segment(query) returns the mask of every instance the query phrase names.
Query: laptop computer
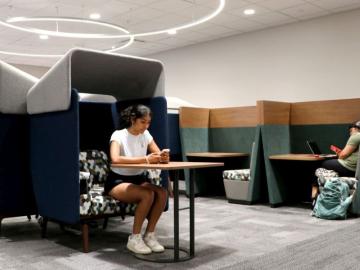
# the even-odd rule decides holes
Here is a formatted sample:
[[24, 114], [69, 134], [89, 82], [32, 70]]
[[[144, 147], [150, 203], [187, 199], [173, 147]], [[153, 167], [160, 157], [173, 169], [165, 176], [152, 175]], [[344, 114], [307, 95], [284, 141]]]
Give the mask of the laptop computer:
[[308, 147], [313, 155], [317, 155], [321, 157], [334, 158], [338, 157], [337, 156], [336, 154], [322, 154], [316, 142], [314, 141], [307, 140], [306, 143]]

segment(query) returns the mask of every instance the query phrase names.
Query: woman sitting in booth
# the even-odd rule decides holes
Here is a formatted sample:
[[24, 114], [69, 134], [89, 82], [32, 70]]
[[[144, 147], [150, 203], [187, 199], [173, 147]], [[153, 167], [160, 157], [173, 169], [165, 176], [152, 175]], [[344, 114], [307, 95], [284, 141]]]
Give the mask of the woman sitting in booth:
[[[335, 171], [339, 176], [350, 177], [354, 177], [355, 175], [357, 162], [359, 157], [358, 155], [360, 142], [360, 121], [357, 121], [349, 126], [349, 130], [350, 136], [344, 148], [341, 149], [334, 147], [331, 148], [336, 154], [338, 158], [336, 159], [331, 159], [323, 161], [320, 167], [329, 170]], [[313, 184], [312, 193], [312, 199], [315, 200], [318, 194], [319, 190], [317, 181]]]
[[[145, 170], [140, 169], [111, 168], [110, 174], [105, 185], [105, 192], [117, 200], [128, 203], [136, 203], [137, 205], [135, 212], [132, 233], [128, 239], [127, 248], [131, 251], [138, 254], [149, 254], [152, 252], [163, 252], [164, 248], [158, 241], [154, 233], [156, 225], [165, 207], [167, 200], [167, 192], [164, 188], [151, 184], [148, 179]], [[135, 105], [127, 108], [121, 114], [121, 124], [125, 124], [125, 128], [115, 131], [112, 135], [110, 141], [110, 155], [112, 164], [131, 164], [150, 163], [169, 162], [169, 154], [166, 150], [161, 152], [148, 130], [151, 121], [152, 115], [151, 109], [143, 105]], [[141, 234], [141, 228], [146, 217], [148, 221], [144, 237]]]

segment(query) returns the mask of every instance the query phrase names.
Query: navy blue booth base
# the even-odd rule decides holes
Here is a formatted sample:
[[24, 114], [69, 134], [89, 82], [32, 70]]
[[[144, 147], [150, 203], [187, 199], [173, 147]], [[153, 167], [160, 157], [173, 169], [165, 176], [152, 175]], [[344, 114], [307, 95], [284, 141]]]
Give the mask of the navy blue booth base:
[[0, 113], [0, 199], [0, 231], [1, 229], [1, 220], [6, 217], [23, 216], [29, 216], [37, 213], [36, 205], [32, 185], [29, 162], [29, 130], [28, 115], [13, 114], [4, 114]]
[[63, 111], [32, 115], [30, 118], [30, 135], [31, 145], [30, 149], [31, 163], [34, 190], [38, 206], [39, 214], [45, 217], [66, 223], [74, 224], [80, 222], [79, 203], [79, 116], [78, 93], [72, 89], [71, 98], [71, 104], [69, 110]]
[[[116, 112], [115, 104], [78, 102], [78, 93], [72, 89], [70, 109], [64, 111], [30, 115], [30, 134], [31, 146], [30, 150], [33, 184], [40, 215], [44, 217], [43, 236], [45, 235], [47, 219], [67, 224], [83, 224], [84, 251], [87, 252], [88, 248], [87, 227], [87, 223], [93, 219], [105, 218], [105, 225], [107, 217], [115, 215], [80, 216], [79, 157], [80, 150], [95, 149], [108, 151], [110, 137], [114, 129]], [[167, 148], [167, 126], [166, 105], [166, 100], [162, 96], [143, 100], [120, 102], [116, 104], [119, 110], [135, 102], [147, 105], [153, 110], [154, 115], [150, 131], [160, 148]], [[167, 189], [168, 179], [168, 174], [163, 171], [162, 184]]]

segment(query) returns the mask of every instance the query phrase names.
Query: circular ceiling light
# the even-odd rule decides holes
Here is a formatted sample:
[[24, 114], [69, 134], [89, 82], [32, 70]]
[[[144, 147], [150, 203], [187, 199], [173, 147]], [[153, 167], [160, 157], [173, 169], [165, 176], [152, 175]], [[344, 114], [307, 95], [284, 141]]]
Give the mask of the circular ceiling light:
[[97, 39], [116, 38], [130, 38], [131, 36], [135, 37], [146, 36], [161, 34], [177, 31], [196, 26], [209, 20], [210, 20], [219, 14], [223, 9], [225, 5], [225, 0], [219, 0], [219, 4], [215, 11], [208, 15], [201, 18], [190, 23], [185, 24], [166, 29], [154, 31], [139, 33], [129, 33], [118, 35], [99, 34], [79, 33], [62, 32], [58, 31], [52, 31], [41, 29], [36, 28], [24, 27], [17, 26], [11, 23], [21, 22], [44, 21], [54, 21], [73, 22], [75, 21], [85, 23], [101, 25], [106, 25], [108, 23], [77, 18], [55, 17], [35, 17], [37, 18], [19, 17], [11, 18], [5, 22], [0, 20], [0, 25], [6, 26], [14, 29], [31, 33], [48, 35], [49, 36], [53, 36], [71, 38]]
[[[60, 21], [77, 22], [98, 25], [117, 30], [127, 34], [131, 33], [129, 31], [117, 25], [103, 22], [95, 21], [84, 19], [77, 18], [47, 17], [42, 17], [40, 18], [27, 18], [26, 22], [27, 21], [55, 21], [59, 22]], [[63, 56], [63, 54], [43, 54], [21, 53], [8, 51], [4, 51], [0, 50], [0, 54], [4, 54], [14, 56], [40, 57], [51, 58], [58, 58]], [[105, 50], [103, 51], [111, 53], [120, 50], [124, 49], [129, 46], [135, 41], [135, 37], [129, 35], [128, 40], [124, 45], [118, 46], [112, 46], [111, 49]], [[23, 17], [17, 17], [10, 19], [18, 22], [22, 21]], [[40, 39], [48, 39], [48, 35], [44, 34], [40, 34]], [[20, 30], [18, 26], [10, 24], [12, 29], [13, 28], [17, 30]], [[4, 22], [0, 21], [0, 25]]]
[[[155, 35], [167, 33], [173, 34], [180, 30], [190, 28], [210, 20], [219, 14], [223, 9], [225, 5], [225, 0], [219, 0], [219, 4], [215, 11], [210, 14], [192, 22], [166, 29], [148, 32], [138, 33], [131, 33], [125, 29], [117, 25], [99, 21], [96, 21], [79, 18], [51, 17], [35, 17], [31, 18], [25, 17], [15, 17], [5, 21], [0, 20], [0, 25], [21, 31], [42, 35], [70, 38], [95, 39], [129, 38], [128, 42], [124, 45], [107, 50], [104, 52], [114, 52], [125, 48], [131, 45], [134, 41], [135, 37]], [[22, 27], [12, 24], [19, 22], [32, 22], [35, 21], [40, 21], [71, 22], [76, 22], [99, 25], [115, 29], [123, 32], [124, 34], [117, 35], [103, 34], [77, 33], [67, 32], [53, 31], [36, 28], [26, 27]], [[54, 57], [58, 58], [64, 55], [46, 54], [36, 54], [20, 53], [0, 50], [0, 54], [35, 57]]]

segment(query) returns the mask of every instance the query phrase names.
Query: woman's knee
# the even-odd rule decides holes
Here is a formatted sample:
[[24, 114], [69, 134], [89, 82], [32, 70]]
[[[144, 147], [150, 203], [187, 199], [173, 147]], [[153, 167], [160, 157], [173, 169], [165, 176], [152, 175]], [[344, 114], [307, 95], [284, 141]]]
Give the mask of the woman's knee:
[[141, 193], [140, 195], [141, 201], [145, 201], [146, 202], [150, 205], [152, 204], [155, 198], [155, 195], [153, 191], [149, 189], [145, 188], [144, 188]]
[[164, 203], [166, 203], [167, 197], [167, 191], [163, 188], [159, 188], [156, 192], [157, 199]]

